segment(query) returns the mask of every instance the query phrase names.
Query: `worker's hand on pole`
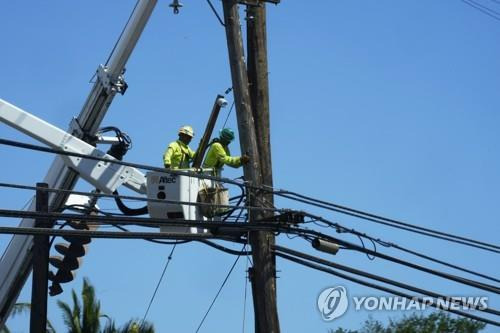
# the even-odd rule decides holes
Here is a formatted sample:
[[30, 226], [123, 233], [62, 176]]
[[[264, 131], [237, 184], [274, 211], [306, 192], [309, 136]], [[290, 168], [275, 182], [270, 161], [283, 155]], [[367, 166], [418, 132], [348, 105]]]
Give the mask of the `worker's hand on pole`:
[[250, 160], [249, 156], [247, 155], [242, 155], [241, 158], [241, 162], [243, 165], [248, 163]]

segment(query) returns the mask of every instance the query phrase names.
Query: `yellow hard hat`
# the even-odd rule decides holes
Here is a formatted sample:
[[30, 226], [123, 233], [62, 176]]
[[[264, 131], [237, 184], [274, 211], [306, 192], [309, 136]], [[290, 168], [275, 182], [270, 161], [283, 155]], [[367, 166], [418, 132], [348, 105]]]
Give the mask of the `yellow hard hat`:
[[187, 125], [185, 126], [183, 126], [180, 128], [178, 133], [181, 134], [185, 134], [191, 137], [194, 137], [194, 132], [192, 127]]

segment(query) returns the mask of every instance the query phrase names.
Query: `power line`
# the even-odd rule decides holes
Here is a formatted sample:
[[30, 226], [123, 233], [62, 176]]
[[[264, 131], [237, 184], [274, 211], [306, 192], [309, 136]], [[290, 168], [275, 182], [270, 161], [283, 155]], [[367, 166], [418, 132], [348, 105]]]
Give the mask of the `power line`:
[[[223, 227], [233, 235], [235, 230], [242, 234], [249, 231], [263, 230], [298, 234], [305, 237], [314, 236], [329, 240], [349, 248], [422, 271], [464, 284], [485, 290], [500, 293], [497, 287], [445, 273], [419, 265], [394, 257], [364, 248], [352, 243], [329, 236], [316, 231], [285, 226], [274, 223], [259, 223], [255, 224], [241, 223], [222, 223], [202, 221], [198, 222], [186, 220], [148, 219], [133, 217], [94, 216], [71, 214], [48, 213], [0, 210], [0, 216], [19, 216], [31, 218], [47, 218], [51, 220], [70, 220], [93, 221], [112, 224], [125, 224], [185, 226], [194, 226], [211, 230]], [[55, 230], [46, 228], [0, 227], [0, 233], [38, 234], [61, 235], [69, 235], [105, 238], [177, 239], [197, 239], [214, 238], [234, 240], [239, 238], [235, 236], [231, 237], [222, 234], [187, 234], [140, 232], [115, 232], [80, 230]]]
[[177, 244], [174, 244], [169, 255], [162, 272], [155, 289], [153, 294], [151, 298], [146, 311], [141, 322], [144, 323], [155, 297], [163, 278], [168, 267], [171, 261], [173, 253], [175, 249]]
[[[388, 218], [343, 206], [317, 199], [312, 198], [296, 193], [282, 190], [272, 192], [275, 194], [292, 200], [301, 202], [354, 217], [400, 229], [424, 235], [481, 249], [493, 252], [500, 253], [500, 246], [484, 242], [431, 229]], [[291, 195], [298, 197], [296, 198], [289, 195]]]
[[218, 20], [221, 25], [225, 27], [225, 25], [223, 21], [215, 8], [210, 0], [206, 0], [212, 11]]
[[332, 242], [358, 251], [367, 254], [378, 257], [382, 259], [390, 261], [418, 270], [453, 281], [480, 289], [492, 292], [500, 295], [500, 288], [492, 285], [468, 279], [447, 273], [436, 270], [420, 265], [391, 256], [362, 247], [355, 244], [332, 237], [331, 236], [323, 235], [327, 239], [332, 240]]
[[[399, 291], [394, 289], [389, 288], [366, 281], [341, 273], [329, 268], [324, 267], [320, 265], [316, 264], [291, 256], [284, 253], [276, 253], [276, 255], [287, 260], [295, 262], [304, 266], [328, 273], [355, 283], [363, 285], [371, 288], [376, 289], [396, 295], [411, 300], [416, 300], [421, 304], [425, 304], [439, 309], [440, 307], [434, 303], [430, 304], [423, 299], [418, 297], [414, 297], [408, 294]], [[495, 321], [485, 318], [481, 317], [465, 312], [449, 308], [443, 310], [450, 312], [479, 321], [497, 326], [500, 326], [500, 322]]]
[[[479, 245], [491, 247], [500, 250], [500, 246], [479, 241], [431, 229], [422, 227], [417, 225], [389, 218], [387, 218], [374, 214], [355, 209], [329, 202], [313, 198], [296, 193], [283, 190], [273, 193], [294, 200], [298, 200], [287, 195], [288, 194], [299, 197], [307, 201], [300, 201], [307, 203], [317, 203], [321, 205], [320, 207], [328, 209], [327, 207], [332, 208], [336, 208], [331, 210], [352, 216], [357, 217], [371, 221], [381, 223], [384, 221], [389, 223], [398, 225], [444, 236], [454, 238]], [[346, 213], [353, 213], [357, 215], [348, 214]]]
[[[245, 332], [245, 326], [246, 312], [247, 296], [248, 278], [249, 280], [248, 271], [248, 260], [246, 260], [245, 261], [245, 283], [244, 296], [243, 305], [242, 332], [243, 333]], [[247, 259], [248, 259], [248, 255], [247, 254]]]
[[233, 109], [235, 103], [234, 100], [233, 101], [227, 116], [223, 125], [223, 128], [225, 128], [226, 124], [231, 113]]
[[28, 190], [41, 190], [49, 192], [60, 193], [73, 194], [97, 197], [98, 198], [126, 199], [134, 201], [151, 202], [157, 203], [189, 205], [192, 206], [197, 206], [201, 207], [206, 206], [238, 210], [254, 210], [271, 211], [283, 213], [291, 210], [288, 209], [274, 209], [261, 207], [232, 205], [225, 205], [206, 203], [185, 201], [162, 199], [134, 196], [129, 196], [116, 194], [96, 193], [91, 193], [79, 191], [54, 188], [40, 188], [35, 186], [7, 183], [0, 183], [0, 187], [21, 189]]
[[[59, 155], [78, 157], [85, 159], [110, 163], [141, 169], [177, 175], [182, 175], [196, 178], [213, 180], [238, 186], [252, 186], [245, 182], [243, 183], [231, 179], [212, 176], [191, 171], [185, 171], [174, 169], [167, 169], [147, 165], [116, 160], [116, 159], [105, 158], [72, 152], [62, 151], [37, 145], [25, 143], [17, 141], [4, 139], [0, 139], [0, 144], [19, 148], [37, 151]], [[262, 188], [253, 186], [251, 187], [263, 189]]]
[[473, 1], [471, 0], [460, 0], [463, 2], [473, 8], [499, 21], [500, 21], [500, 17], [499, 17], [491, 13], [497, 13], [496, 11], [492, 10], [489, 8]]
[[[349, 273], [362, 276], [401, 288], [405, 289], [428, 296], [436, 298], [444, 298], [447, 296], [419, 288], [400, 282], [386, 278], [363, 271], [339, 264], [314, 256], [313, 256], [300, 252], [284, 247], [275, 245], [274, 248], [277, 255], [280, 253], [284, 253], [321, 264], [327, 266], [345, 271]], [[490, 308], [485, 309], [477, 309], [477, 310], [500, 316], [500, 311]], [[467, 303], [461, 300], [456, 300], [457, 303], [463, 306], [467, 306]]]
[[393, 243], [390, 243], [390, 247], [393, 247], [400, 250], [411, 254], [431, 261], [465, 272], [480, 277], [496, 282], [500, 283], [500, 280], [498, 279], [485, 274], [473, 271], [460, 266], [443, 261], [426, 255], [403, 247]]
[[[224, 223], [182, 220], [147, 219], [134, 217], [122, 217], [94, 216], [71, 214], [48, 213], [0, 210], [0, 216], [14, 216], [18, 215], [31, 218], [47, 218], [53, 220], [73, 220], [105, 222], [112, 224], [134, 224], [153, 225], [188, 226], [195, 226], [211, 230], [223, 227], [233, 235], [238, 231], [242, 234], [249, 231], [263, 230], [298, 234], [306, 237], [314, 236], [329, 240], [340, 245], [387, 260], [415, 269], [447, 279], [491, 292], [500, 293], [499, 289], [494, 286], [467, 279], [432, 269], [397, 258], [361, 247], [355, 244], [332, 237], [316, 231], [285, 226], [274, 223], [260, 223], [256, 224], [240, 223]], [[88, 237], [111, 238], [169, 239], [195, 240], [199, 239], [214, 238], [234, 240], [239, 238], [235, 236], [231, 237], [222, 234], [181, 234], [160, 232], [156, 233], [148, 232], [120, 232], [77, 230], [57, 230], [45, 228], [0, 227], [0, 233], [37, 234], [84, 236]]]
[[[123, 216], [99, 216], [74, 214], [56, 213], [52, 212], [46, 213], [42, 212], [10, 210], [0, 209], [0, 216], [12, 218], [46, 218], [52, 220], [65, 220], [63, 221], [77, 220], [89, 222], [96, 222], [99, 224], [124, 224], [146, 226], [152, 227], [169, 226], [180, 226], [205, 228], [217, 232], [217, 229], [223, 228], [231, 232], [264, 231], [284, 232], [292, 229], [277, 223], [262, 223], [254, 224], [239, 222], [232, 222], [232, 223], [202, 220], [198, 220], [159, 218], [147, 218]], [[302, 232], [302, 229], [296, 228], [297, 232]]]
[[109, 61], [115, 50], [125, 31], [127, 26], [128, 26], [131, 19], [136, 10], [139, 3], [139, 1], [137, 1], [126, 23], [113, 47], [113, 48], [108, 57], [105, 63], [106, 67], [107, 66]]
[[477, 6], [482, 8], [487, 11], [494, 14], [495, 15], [500, 15], [500, 12], [494, 10], [486, 6], [481, 4], [474, 0], [467, 0], [468, 2], [473, 4]]
[[385, 247], [391, 247], [399, 250], [419, 257], [433, 262], [441, 264], [448, 267], [480, 277], [496, 282], [500, 283], [500, 279], [489, 276], [485, 274], [479, 273], [463, 267], [431, 257], [422, 253], [406, 248], [394, 243], [381, 240], [381, 239], [370, 236], [364, 233], [359, 232], [353, 229], [349, 229], [336, 223], [326, 220], [320, 217], [309, 215], [315, 218], [315, 220], [324, 223], [328, 226], [337, 230], [337, 232], [346, 233], [351, 233], [360, 237], [366, 238], [372, 241]]
[[[198, 326], [195, 333], [199, 332], [199, 331], [212, 308], [220, 293], [225, 285], [227, 281], [238, 261], [241, 256], [241, 255], [242, 254], [238, 255], [236, 259], [232, 265], [215, 296], [205, 314]], [[242, 248], [241, 252], [243, 252], [246, 246], [246, 243]]]
[[[100, 231], [78, 230], [58, 230], [47, 228], [0, 227], [0, 233], [37, 235], [38, 234], [65, 236], [95, 237], [102, 238], [164, 239], [195, 240], [210, 238], [217, 238], [231, 240], [235, 240], [221, 235], [201, 234], [185, 234], [160, 232], [156, 233], [148, 232], [118, 232]], [[275, 229], [292, 233], [315, 235], [323, 238], [328, 239], [345, 246], [361, 251], [370, 251], [372, 255], [428, 273], [450, 280], [478, 288], [496, 293], [500, 293], [497, 287], [474, 281], [427, 268], [419, 265], [363, 248], [351, 243], [339, 240], [323, 234], [309, 230], [289, 228], [279, 228], [275, 225]], [[261, 230], [262, 225], [260, 224], [254, 226], [246, 224], [247, 230]], [[84, 220], [90, 216], [73, 215], [77, 219]], [[103, 219], [110, 219], [107, 217], [100, 217]], [[38, 213], [39, 217], [43, 215]]]
[[[373, 214], [305, 196], [294, 192], [282, 190], [276, 191], [273, 187], [267, 186], [254, 186], [245, 182], [245, 186], [252, 188], [271, 192], [277, 195], [341, 213], [381, 224], [386, 225], [432, 237], [473, 247], [493, 252], [500, 253], [500, 246], [490, 244], [459, 236], [430, 229], [391, 219], [386, 218]], [[0, 144], [8, 145], [21, 148], [35, 150], [63, 155], [73, 156], [95, 160], [104, 161], [137, 168], [160, 172], [165, 172], [165, 169], [138, 164], [114, 160], [100, 158], [83, 154], [63, 152], [48, 148], [5, 139], [0, 139]], [[244, 185], [231, 179], [214, 177], [196, 173], [174, 170], [170, 170], [167, 172], [174, 174], [207, 179], [211, 179], [240, 186]], [[289, 195], [297, 196], [298, 198], [289, 197]], [[258, 207], [258, 209], [267, 209]]]
[[233, 255], [238, 255], [236, 256], [243, 255], [247, 256], [252, 254], [252, 252], [250, 251], [239, 251], [228, 248], [213, 242], [203, 239], [197, 241], [199, 241], [199, 242], [207, 245], [216, 249], [227, 253]]
[[87, 230], [72, 230], [31, 227], [8, 227], [0, 226], [0, 234], [10, 234], [33, 235], [67, 236], [112, 239], [135, 239], [146, 240], [167, 239], [182, 240], [215, 239], [229, 240], [231, 239], [220, 235], [216, 236], [209, 234], [181, 234], [177, 232], [172, 233], [162, 232], [137, 232], [133, 231], [123, 232], [109, 231]]

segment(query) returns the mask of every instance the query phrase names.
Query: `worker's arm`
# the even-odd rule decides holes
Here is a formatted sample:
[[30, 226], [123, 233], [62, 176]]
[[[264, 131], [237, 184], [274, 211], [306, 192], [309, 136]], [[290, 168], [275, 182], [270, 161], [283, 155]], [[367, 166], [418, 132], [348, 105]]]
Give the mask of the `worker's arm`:
[[242, 165], [240, 156], [234, 157], [227, 154], [224, 148], [221, 144], [213, 144], [213, 148], [215, 151], [215, 155], [217, 156], [217, 160], [218, 160], [224, 164], [234, 168], [238, 168]]
[[172, 145], [169, 145], [163, 156], [163, 160], [165, 168], [170, 168], [170, 167], [172, 164], [172, 157], [174, 153], [174, 147], [173, 149]]
[[188, 150], [190, 163], [194, 160], [198, 152], [198, 150], [196, 150], [196, 152], [192, 150], [192, 149], [188, 147]]

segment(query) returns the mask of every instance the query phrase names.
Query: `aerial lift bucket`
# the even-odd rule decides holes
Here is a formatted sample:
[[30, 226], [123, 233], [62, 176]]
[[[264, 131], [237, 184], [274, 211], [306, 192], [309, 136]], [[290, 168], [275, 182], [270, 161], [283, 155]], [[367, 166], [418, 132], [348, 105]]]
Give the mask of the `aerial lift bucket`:
[[[218, 220], [218, 216], [227, 212], [227, 207], [220, 206], [227, 206], [229, 202], [229, 197], [228, 190], [215, 181], [208, 179], [202, 179], [194, 176], [174, 174], [167, 172], [149, 172], [146, 174], [147, 182], [147, 191], [148, 199], [154, 199], [148, 201], [148, 207], [149, 215], [153, 218], [159, 218], [173, 220], [177, 219], [182, 220], [207, 221]], [[176, 226], [166, 226], [159, 229], [164, 232], [187, 233], [208, 233], [206, 229], [194, 227]], [[213, 175], [213, 169], [206, 169], [201, 172], [209, 175]]]

